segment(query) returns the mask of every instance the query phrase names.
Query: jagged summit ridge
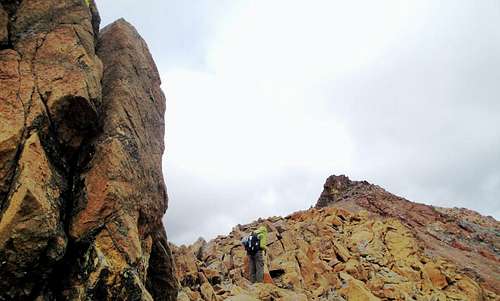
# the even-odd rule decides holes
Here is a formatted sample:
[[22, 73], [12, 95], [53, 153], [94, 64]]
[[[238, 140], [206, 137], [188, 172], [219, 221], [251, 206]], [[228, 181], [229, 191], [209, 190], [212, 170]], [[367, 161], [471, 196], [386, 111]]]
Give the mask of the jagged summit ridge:
[[337, 176], [333, 175], [328, 177], [324, 185], [324, 189], [319, 198], [315, 206], [316, 208], [320, 208], [325, 207], [332, 203], [340, 201], [346, 199], [362, 190], [373, 190], [379, 188], [379, 187], [371, 184], [366, 181], [351, 181], [347, 176], [343, 175]]
[[488, 287], [495, 288], [500, 278], [500, 269], [498, 264], [500, 257], [500, 223], [490, 216], [485, 217], [476, 212], [463, 208], [443, 208], [412, 202], [388, 192], [382, 188], [364, 181], [351, 181], [347, 176], [330, 176], [326, 181], [322, 192], [316, 205], [317, 207], [330, 206], [348, 209], [354, 212], [361, 210], [366, 210], [374, 216], [384, 218], [391, 217], [402, 221], [424, 245], [427, 252], [455, 261], [464, 270], [471, 271], [471, 275]]
[[[436, 208], [407, 201], [365, 181], [351, 181], [345, 176], [330, 176], [318, 201], [319, 206], [284, 217], [274, 217], [235, 227], [228, 236], [221, 236], [208, 242], [201, 240], [190, 246], [173, 247], [178, 277], [182, 287], [178, 300], [429, 300], [494, 300], [499, 299], [498, 236], [500, 226], [497, 220], [463, 209]], [[268, 242], [268, 269], [274, 284], [250, 284], [246, 278], [245, 262], [246, 254], [240, 243], [241, 237], [264, 223], [270, 231]]]

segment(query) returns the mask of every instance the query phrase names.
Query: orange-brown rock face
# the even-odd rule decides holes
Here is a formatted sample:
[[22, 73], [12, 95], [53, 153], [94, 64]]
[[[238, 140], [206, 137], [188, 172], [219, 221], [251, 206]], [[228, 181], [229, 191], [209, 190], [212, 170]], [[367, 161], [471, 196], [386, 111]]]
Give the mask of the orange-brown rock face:
[[141, 299], [172, 300], [177, 293], [171, 257], [161, 219], [167, 207], [167, 199], [161, 171], [165, 102], [156, 68], [144, 42], [129, 24], [120, 20], [98, 34], [99, 18], [94, 3], [77, 0], [35, 0], [13, 1], [2, 0], [0, 8], [0, 300], [51, 300], [55, 299], [94, 300]]
[[[410, 214], [404, 206], [399, 207], [399, 215], [391, 216], [376, 215], [354, 204], [349, 210], [340, 207], [330, 206], [294, 213], [284, 218], [274, 217], [249, 224], [236, 226], [228, 236], [221, 236], [207, 243], [201, 240], [190, 246], [173, 247], [177, 275], [182, 286], [177, 300], [360, 300], [498, 300], [500, 283], [498, 276], [498, 264], [491, 260], [492, 266], [489, 271], [496, 274], [489, 275], [473, 266], [468, 270], [462, 267], [463, 263], [433, 250], [403, 217]], [[251, 285], [247, 279], [245, 264], [246, 253], [239, 240], [261, 225], [266, 225], [269, 232], [267, 244], [267, 267], [273, 283]], [[352, 182], [346, 177], [341, 177], [338, 182], [330, 178], [324, 188], [338, 196], [349, 187], [354, 197], [362, 192], [353, 186], [360, 185], [365, 188], [370, 185], [365, 182]], [[477, 215], [467, 217], [468, 222], [481, 224], [492, 231], [498, 228], [498, 222]], [[443, 211], [457, 212], [451, 209], [439, 209]], [[418, 206], [408, 201], [407, 205]], [[383, 191], [372, 185], [376, 191]]]
[[[152, 299], [167, 300], [175, 297], [176, 282], [165, 232], [161, 220], [167, 206], [167, 198], [161, 171], [161, 158], [163, 151], [163, 143], [165, 100], [160, 88], [160, 78], [145, 43], [132, 26], [122, 19], [101, 30], [98, 54], [104, 65], [103, 85], [102, 130], [88, 145], [91, 156], [83, 161], [89, 160], [76, 181], [81, 188], [78, 192], [68, 234], [80, 245], [86, 245], [88, 254], [94, 254], [88, 263], [94, 269], [90, 273], [80, 267], [72, 270], [77, 276], [71, 286], [76, 287], [70, 295], [79, 294], [81, 290], [93, 289], [98, 299], [128, 298], [146, 300]], [[92, 244], [87, 244], [88, 236], [93, 238]], [[123, 291], [123, 287], [129, 287], [128, 291]], [[95, 291], [96, 285], [100, 291]]]
[[327, 180], [316, 207], [320, 208], [330, 206], [345, 208], [353, 211], [366, 210], [374, 216], [397, 218], [410, 228], [412, 232], [424, 245], [427, 253], [443, 257], [454, 262], [465, 272], [484, 286], [500, 294], [500, 223], [491, 217], [485, 217], [471, 210], [454, 208], [442, 208], [411, 202], [400, 197], [394, 195], [377, 186], [364, 181], [351, 181], [345, 176], [331, 176]]

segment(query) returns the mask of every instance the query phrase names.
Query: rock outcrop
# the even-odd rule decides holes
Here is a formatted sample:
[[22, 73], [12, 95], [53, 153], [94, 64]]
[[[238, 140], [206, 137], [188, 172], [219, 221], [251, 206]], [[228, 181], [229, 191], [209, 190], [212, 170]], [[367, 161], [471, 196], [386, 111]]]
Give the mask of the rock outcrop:
[[500, 223], [492, 217], [485, 217], [473, 211], [461, 208], [442, 208], [411, 202], [388, 192], [380, 187], [364, 181], [352, 181], [344, 175], [339, 176], [331, 176], [326, 180], [323, 191], [317, 203], [316, 208], [331, 206], [347, 209], [353, 212], [367, 210], [372, 217], [396, 218], [406, 225], [423, 245], [427, 253], [445, 258], [456, 263], [460, 268], [484, 286], [499, 293], [500, 265]]
[[[498, 300], [500, 283], [498, 258], [499, 222], [467, 210], [436, 208], [410, 202], [397, 197], [374, 185], [364, 182], [352, 182], [345, 176], [329, 178], [316, 208], [294, 213], [286, 217], [274, 217], [235, 227], [228, 236], [220, 236], [208, 242], [201, 239], [191, 246], [172, 247], [176, 264], [177, 275], [182, 286], [177, 300], [425, 300]], [[263, 284], [250, 284], [247, 278], [245, 266], [246, 253], [240, 243], [240, 239], [260, 225], [266, 225], [269, 231], [267, 258], [268, 273], [271, 279]], [[461, 241], [469, 250], [457, 249], [448, 238], [458, 239], [463, 234], [456, 227], [468, 232], [470, 243]], [[421, 230], [416, 229], [419, 224], [434, 230], [433, 242], [423, 241], [432, 235], [425, 236]], [[475, 235], [483, 237], [483, 244], [476, 244]], [[366, 198], [373, 207], [359, 205]], [[469, 252], [453, 259], [454, 252]], [[480, 255], [483, 248], [489, 250], [488, 256]], [[381, 214], [389, 209], [392, 214]], [[488, 270], [484, 265], [489, 262]], [[463, 262], [465, 256], [469, 262]]]
[[71, 0], [18, 1], [2, 0], [0, 7], [0, 300], [51, 300], [60, 299], [83, 300], [173, 300], [178, 293], [172, 259], [161, 219], [167, 207], [167, 198], [161, 170], [161, 158], [163, 150], [165, 99], [160, 89], [160, 81], [157, 70], [145, 43], [132, 26], [121, 19], [99, 33], [99, 16], [93, 1]]

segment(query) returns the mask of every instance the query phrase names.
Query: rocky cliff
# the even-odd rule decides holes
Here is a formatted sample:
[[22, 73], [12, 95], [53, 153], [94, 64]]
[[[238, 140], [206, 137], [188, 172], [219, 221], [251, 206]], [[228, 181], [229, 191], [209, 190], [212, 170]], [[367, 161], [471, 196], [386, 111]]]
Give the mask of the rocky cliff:
[[[500, 300], [500, 223], [491, 217], [485, 217], [469, 210], [437, 208], [411, 202], [391, 194], [379, 187], [365, 182], [350, 181], [346, 176], [331, 176], [326, 182], [316, 207], [284, 217], [274, 217], [235, 227], [228, 236], [221, 236], [208, 242], [201, 239], [191, 246], [173, 247], [178, 277], [182, 286], [177, 300], [237, 300], [241, 301], [262, 300]], [[269, 277], [267, 283], [251, 285], [246, 278], [245, 260], [247, 255], [240, 243], [241, 237], [255, 229], [260, 225], [266, 225], [270, 232], [268, 241], [267, 262]]]
[[99, 31], [100, 19], [94, 3], [80, 0], [2, 0], [0, 8], [0, 300], [174, 300], [177, 293], [177, 282], [174, 275], [172, 258], [161, 219], [167, 207], [167, 198], [161, 168], [163, 148], [165, 99], [160, 89], [160, 81], [156, 67], [145, 43], [133, 27], [122, 19]]

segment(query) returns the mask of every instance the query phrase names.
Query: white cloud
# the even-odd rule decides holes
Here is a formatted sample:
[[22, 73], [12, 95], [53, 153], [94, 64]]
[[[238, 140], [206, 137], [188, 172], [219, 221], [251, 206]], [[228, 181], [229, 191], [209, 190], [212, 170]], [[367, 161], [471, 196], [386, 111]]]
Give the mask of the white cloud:
[[[315, 101], [310, 99], [316, 92], [300, 85], [288, 92], [289, 83], [277, 84], [267, 87], [257, 86], [249, 80], [219, 76], [217, 70], [213, 73], [184, 71], [172, 71], [164, 75], [168, 100], [168, 109], [166, 114], [168, 157], [175, 158], [172, 164], [188, 166], [195, 175], [228, 180], [244, 178], [251, 179], [285, 167], [317, 169], [326, 165], [330, 165], [339, 169], [346, 168], [350, 161], [351, 145], [348, 134], [339, 121], [332, 120], [330, 115], [321, 113], [321, 95], [317, 95]], [[331, 153], [336, 148], [336, 158], [332, 158]]]
[[165, 171], [170, 199], [166, 220], [169, 238], [178, 243], [190, 242], [201, 236], [208, 238], [227, 232], [236, 224], [249, 222], [255, 218], [278, 214], [282, 215], [314, 205], [327, 175], [345, 173], [355, 179], [366, 179], [412, 200], [446, 206], [463, 206], [500, 218], [500, 150], [500, 108], [498, 79], [500, 75], [500, 1], [422, 1], [292, 1], [288, 0], [216, 1], [153, 1], [147, 6], [126, 0], [117, 7], [114, 1], [102, 0], [101, 15], [120, 15], [130, 19], [144, 36], [158, 63], [167, 98]]

